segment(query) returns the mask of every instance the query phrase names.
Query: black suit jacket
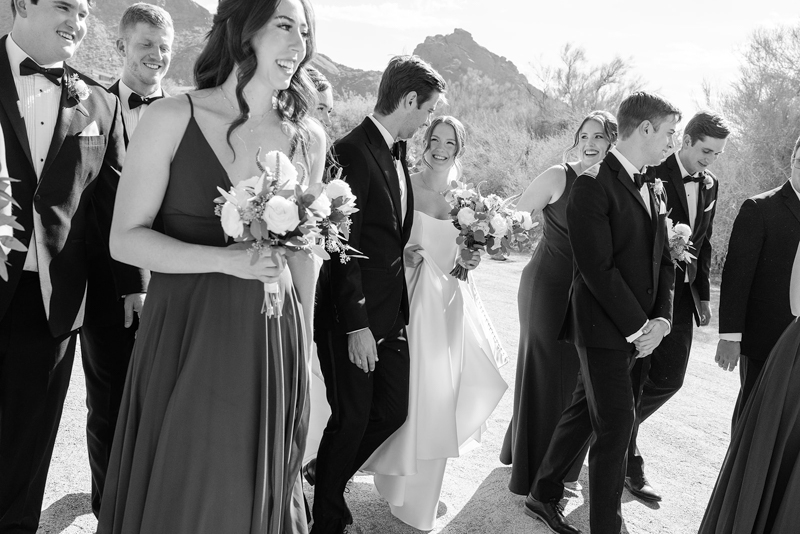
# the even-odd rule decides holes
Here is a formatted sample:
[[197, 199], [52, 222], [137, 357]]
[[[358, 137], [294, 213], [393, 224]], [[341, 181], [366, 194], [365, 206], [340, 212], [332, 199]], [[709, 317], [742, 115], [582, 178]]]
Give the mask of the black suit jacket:
[[793, 262], [800, 240], [800, 201], [788, 180], [783, 186], [750, 198], [744, 202], [734, 222], [722, 277], [720, 304], [719, 333], [742, 333], [741, 353], [755, 360], [764, 361], [782, 333], [793, 319], [790, 307], [789, 290]]
[[401, 197], [396, 169], [390, 150], [380, 132], [370, 118], [366, 118], [360, 125], [334, 144], [333, 151], [354, 194], [359, 211], [352, 216], [349, 244], [366, 255], [369, 259], [352, 259], [346, 263], [341, 263], [337, 254], [325, 262], [320, 273], [315, 311], [315, 329], [346, 333], [369, 327], [376, 339], [387, 335], [398, 319], [398, 314], [403, 314], [404, 324], [408, 322], [408, 295], [404, 270], [403, 251], [409, 237], [413, 220], [413, 193], [406, 165], [403, 161], [407, 196], [406, 220], [401, 220]]
[[[16, 234], [23, 244], [37, 247], [42, 292], [51, 334], [58, 336], [80, 327], [83, 321], [87, 274], [86, 236], [89, 206], [94, 200], [103, 208], [97, 213], [108, 238], [111, 222], [112, 208], [125, 151], [119, 102], [100, 85], [65, 65], [65, 78], [76, 74], [93, 90], [88, 99], [81, 101], [68, 96], [66, 84], [62, 83], [61, 103], [54, 133], [41, 175], [38, 180], [31, 159], [25, 124], [17, 105], [18, 98], [5, 46], [6, 35], [0, 41], [0, 122], [5, 134], [6, 158], [10, 175], [20, 181], [11, 185], [14, 196], [20, 207], [13, 210], [24, 230]], [[9, 282], [0, 285], [0, 318], [6, 313], [22, 272], [26, 256], [26, 252], [10, 252]], [[141, 292], [144, 285], [140, 270], [127, 266], [115, 269], [114, 277], [118, 294]], [[78, 135], [94, 121], [97, 125], [99, 136], [85, 136]], [[37, 243], [30, 243], [34, 227], [38, 238]]]
[[633, 350], [633, 345], [624, 339], [641, 329], [649, 319], [662, 317], [671, 323], [674, 269], [666, 243], [666, 208], [663, 204], [663, 195], [656, 195], [650, 188], [651, 217], [631, 178], [614, 154], [608, 154], [603, 161], [575, 179], [567, 204], [567, 217], [570, 241], [574, 256], [575, 271], [562, 338], [584, 347], [624, 350]]
[[698, 201], [695, 221], [690, 225], [688, 203], [682, 175], [677, 159], [677, 153], [673, 153], [656, 168], [656, 174], [663, 182], [666, 191], [669, 216], [674, 224], [683, 223], [693, 227], [691, 239], [693, 248], [690, 252], [697, 257], [689, 265], [679, 261], [675, 276], [676, 284], [683, 283], [687, 273], [695, 306], [695, 320], [699, 322], [700, 301], [710, 301], [710, 268], [712, 251], [711, 240], [719, 186], [716, 177], [709, 171], [705, 171], [713, 181], [713, 185], [708, 189], [703, 183], [698, 183]]

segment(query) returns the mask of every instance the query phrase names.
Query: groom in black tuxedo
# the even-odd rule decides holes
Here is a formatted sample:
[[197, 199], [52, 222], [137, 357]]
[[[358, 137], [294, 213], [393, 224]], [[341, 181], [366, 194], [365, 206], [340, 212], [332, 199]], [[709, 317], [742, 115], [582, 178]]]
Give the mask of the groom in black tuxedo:
[[[87, 442], [92, 478], [92, 511], [98, 516], [116, 423], [128, 367], [138, 327], [138, 314], [142, 309], [144, 293], [118, 295], [113, 266], [120, 266], [110, 255], [107, 242], [108, 228], [101, 228], [103, 218], [97, 213], [111, 210], [114, 206], [99, 206], [100, 198], [93, 198], [87, 235], [88, 265], [88, 286], [84, 324], [80, 332], [81, 352], [87, 391]], [[168, 12], [157, 6], [145, 3], [136, 3], [127, 8], [120, 21], [117, 49], [124, 61], [122, 76], [108, 91], [119, 98], [126, 146], [149, 103], [165, 96], [160, 83], [169, 69], [174, 35], [172, 20]], [[148, 271], [142, 271], [142, 287], [146, 287], [149, 277]]]
[[734, 428], [765, 363], [773, 347], [794, 317], [790, 309], [789, 290], [793, 260], [800, 241], [800, 139], [795, 144], [791, 159], [792, 167], [791, 178], [779, 187], [747, 199], [742, 205], [734, 223], [729, 242], [720, 291], [719, 341], [715, 358], [722, 369], [732, 371], [740, 360], [740, 391], [734, 410], [732, 425]]
[[668, 215], [674, 224], [685, 224], [691, 228], [692, 254], [697, 257], [688, 263], [677, 262], [673, 306], [673, 318], [671, 332], [648, 358], [637, 361], [634, 377], [641, 377], [643, 383], [634, 385], [641, 389], [629, 451], [625, 485], [633, 495], [648, 501], [660, 501], [661, 497], [649, 483], [644, 474], [644, 461], [636, 445], [639, 425], [668, 401], [682, 386], [686, 371], [693, 338], [693, 320], [700, 326], [707, 326], [711, 320], [710, 289], [711, 239], [719, 186], [715, 176], [707, 169], [724, 151], [730, 129], [721, 115], [707, 111], [701, 111], [694, 115], [685, 126], [680, 150], [672, 154], [654, 170], [666, 189]]
[[[13, 0], [14, 21], [11, 34], [0, 39], [0, 125], [3, 129], [9, 174], [20, 181], [12, 184], [12, 193], [19, 206], [13, 210], [24, 230], [16, 232], [18, 239], [29, 248], [27, 252], [11, 251], [8, 282], [0, 282], [0, 533], [36, 533], [47, 474], [72, 368], [78, 328], [83, 322], [88, 265], [86, 243], [90, 204], [106, 206], [97, 213], [106, 239], [124, 151], [121, 117], [118, 100], [97, 84], [66, 65], [85, 35], [89, 8], [87, 0]], [[140, 272], [135, 268], [118, 265], [114, 271], [117, 295], [143, 292]]]
[[345, 177], [357, 199], [358, 212], [352, 216], [349, 244], [368, 258], [341, 263], [337, 254], [323, 264], [318, 284], [314, 336], [332, 413], [322, 437], [316, 462], [313, 534], [341, 533], [352, 520], [343, 495], [347, 482], [380, 444], [399, 428], [407, 418], [409, 387], [409, 356], [406, 335], [409, 305], [404, 266], [404, 248], [410, 235], [413, 218], [413, 194], [405, 158], [405, 140], [427, 124], [445, 90], [445, 82], [432, 67], [416, 56], [397, 56], [390, 61], [382, 77], [374, 113], [348, 134], [334, 144], [334, 151]]
[[654, 176], [641, 174], [646, 166], [659, 164], [670, 148], [680, 113], [673, 105], [657, 95], [640, 92], [627, 97], [618, 110], [619, 142], [601, 162], [576, 179], [568, 199], [567, 218], [575, 265], [575, 271], [565, 323], [564, 337], [577, 346], [581, 369], [572, 404], [562, 415], [525, 503], [525, 512], [544, 521], [552, 531], [564, 534], [581, 532], [565, 521], [560, 504], [564, 489], [563, 480], [590, 438], [595, 435], [589, 458], [591, 534], [619, 534], [622, 526], [621, 499], [625, 475], [626, 455], [635, 418], [634, 395], [631, 373], [636, 357], [648, 357], [670, 330], [674, 270], [666, 239], [666, 200], [661, 182], [653, 182]]

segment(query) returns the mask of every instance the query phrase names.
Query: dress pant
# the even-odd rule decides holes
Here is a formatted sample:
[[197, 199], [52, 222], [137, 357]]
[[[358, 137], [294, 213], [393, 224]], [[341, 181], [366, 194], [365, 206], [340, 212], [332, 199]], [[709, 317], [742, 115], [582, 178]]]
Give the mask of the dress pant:
[[365, 373], [349, 360], [347, 335], [323, 331], [317, 332], [316, 341], [321, 370], [325, 381], [327, 398], [332, 412], [321, 439], [316, 464], [316, 481], [313, 508], [314, 523], [312, 534], [340, 533], [352, 519], [344, 498], [344, 491], [349, 480], [378, 447], [405, 422], [408, 413], [409, 391], [409, 352], [405, 326], [399, 320], [391, 331], [377, 346], [378, 361], [374, 372]]
[[51, 336], [43, 303], [38, 273], [23, 272], [8, 309], [0, 322], [0, 534], [33, 534], [37, 531], [49, 466], [71, 374], [77, 335], [77, 330], [57, 338]]
[[636, 376], [645, 377], [638, 388], [636, 420], [633, 429], [628, 455], [627, 475], [632, 476], [643, 475], [644, 461], [639, 452], [636, 442], [640, 425], [670, 399], [683, 385], [692, 343], [694, 318], [694, 302], [689, 283], [676, 285], [673, 312], [673, 321], [670, 332], [661, 342], [651, 356], [637, 360], [633, 374], [635, 396], [637, 391]]
[[756, 384], [763, 368], [767, 360], [756, 360], [740, 354], [739, 368], [740, 378], [741, 383], [740, 390], [734, 409], [732, 420], [731, 435], [733, 435], [737, 424], [743, 412], [750, 395]]
[[[92, 480], [92, 509], [95, 516], [99, 517], [103, 489], [118, 415], [125, 383], [128, 366], [135, 340], [138, 320], [134, 313], [134, 320], [130, 328], [125, 328], [123, 322], [113, 326], [84, 324], [80, 333], [82, 362], [85, 376], [87, 394], [86, 401], [88, 410], [87, 421], [87, 444]], [[119, 306], [124, 307], [123, 301], [119, 300]], [[114, 315], [124, 316], [124, 312]]]
[[581, 452], [594, 434], [595, 439], [589, 451], [590, 526], [592, 534], [619, 534], [622, 526], [621, 499], [624, 483], [627, 450], [634, 421], [634, 398], [631, 372], [634, 361], [633, 352], [576, 346], [581, 368], [572, 404], [563, 412], [532, 486], [531, 493], [535, 499], [545, 502], [562, 499], [563, 493], [563, 480]]

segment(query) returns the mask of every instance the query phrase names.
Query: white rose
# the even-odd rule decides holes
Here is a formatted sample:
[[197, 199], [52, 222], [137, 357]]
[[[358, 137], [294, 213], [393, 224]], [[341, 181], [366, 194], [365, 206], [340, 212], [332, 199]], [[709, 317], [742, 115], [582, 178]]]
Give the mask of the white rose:
[[313, 212], [314, 216], [322, 218], [329, 217], [331, 213], [331, 203], [328, 197], [325, 192], [321, 192], [320, 194], [308, 208]]
[[226, 202], [222, 207], [221, 218], [222, 227], [226, 235], [234, 238], [238, 238], [242, 236], [244, 231], [243, 224], [240, 214], [236, 206], [230, 202]]
[[265, 166], [274, 176], [279, 173], [278, 182], [282, 190], [294, 190], [298, 178], [298, 174], [297, 170], [288, 157], [283, 152], [275, 150], [266, 154], [265, 159]]
[[685, 224], [681, 223], [674, 226], [674, 233], [686, 241], [688, 241], [691, 236], [692, 231], [690, 227]]
[[294, 202], [277, 195], [271, 198], [266, 204], [262, 218], [267, 224], [268, 230], [278, 235], [283, 235], [297, 227], [300, 221], [298, 211], [298, 207]]
[[531, 230], [534, 226], [532, 219], [531, 214], [527, 212], [522, 212], [522, 220], [521, 225], [524, 230]]
[[462, 226], [469, 226], [476, 221], [475, 214], [474, 210], [470, 208], [465, 207], [460, 210], [457, 215], [458, 222]]
[[326, 185], [325, 192], [330, 199], [334, 199], [345, 196], [348, 197], [353, 195], [352, 191], [348, 183], [343, 180], [339, 179], [335, 179], [330, 182]]
[[508, 230], [508, 224], [504, 217], [499, 214], [495, 214], [491, 219], [490, 223], [493, 230], [492, 235], [500, 237], [506, 234]]

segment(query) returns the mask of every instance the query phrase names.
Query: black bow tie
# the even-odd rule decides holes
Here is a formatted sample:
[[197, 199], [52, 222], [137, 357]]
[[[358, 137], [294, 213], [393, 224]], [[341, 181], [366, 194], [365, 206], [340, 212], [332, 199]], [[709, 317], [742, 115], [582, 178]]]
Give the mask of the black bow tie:
[[395, 160], [404, 160], [406, 156], [406, 151], [407, 141], [396, 141], [393, 145], [391, 150], [392, 156]]
[[705, 177], [705, 173], [703, 171], [699, 171], [696, 176], [694, 176], [690, 175], [683, 178], [683, 182], [686, 183], [692, 182], [696, 183], [700, 183], [704, 181]]
[[641, 189], [642, 186], [646, 183], [654, 183], [656, 179], [656, 175], [655, 168], [649, 166], [644, 173], [636, 173], [632, 176], [637, 189]]
[[132, 92], [128, 100], [129, 107], [132, 111], [142, 105], [148, 105], [159, 99], [163, 98], [163, 95], [159, 96], [148, 97], [144, 97], [134, 92]]
[[55, 85], [60, 86], [62, 78], [64, 74], [64, 68], [48, 68], [42, 67], [29, 57], [28, 57], [20, 63], [20, 75], [25, 76], [37, 74], [40, 74], [44, 76]]

